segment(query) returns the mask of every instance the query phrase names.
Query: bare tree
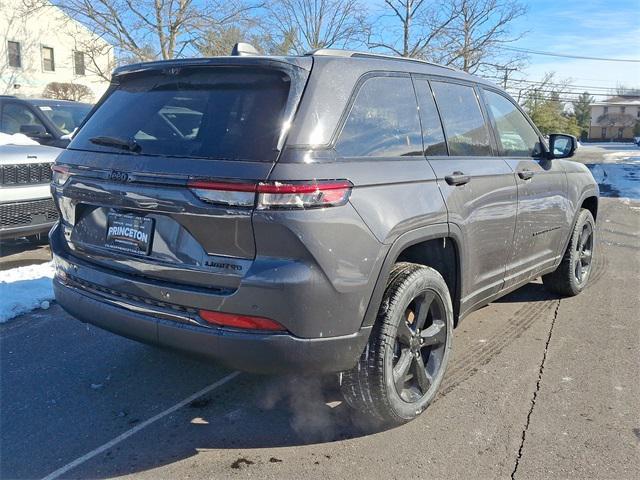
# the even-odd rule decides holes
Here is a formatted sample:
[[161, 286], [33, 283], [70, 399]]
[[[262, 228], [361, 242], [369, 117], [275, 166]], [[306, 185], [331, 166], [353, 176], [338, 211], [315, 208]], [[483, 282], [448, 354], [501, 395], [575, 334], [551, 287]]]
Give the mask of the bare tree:
[[634, 87], [629, 87], [619, 83], [613, 91], [613, 95], [620, 96], [633, 96], [635, 97], [640, 96], [640, 88]]
[[520, 39], [525, 33], [512, 34], [510, 28], [513, 21], [525, 14], [528, 9], [517, 0], [450, 0], [454, 5], [454, 10], [458, 13], [453, 20], [447, 27], [445, 34], [445, 44], [447, 48], [443, 51], [441, 61], [471, 73], [494, 69], [498, 67], [514, 68], [524, 60], [522, 56], [505, 56], [502, 46]]
[[[376, 22], [379, 26], [378, 31], [372, 32], [372, 36], [368, 44], [370, 48], [380, 48], [388, 50], [397, 55], [407, 57], [428, 58], [432, 57], [432, 52], [438, 48], [434, 44], [441, 36], [457, 15], [454, 2], [436, 2], [425, 0], [385, 0], [381, 19]], [[388, 17], [389, 21], [385, 21]]]
[[93, 95], [90, 89], [86, 85], [60, 82], [50, 82], [45, 88], [43, 92], [43, 97], [61, 100], [84, 101], [90, 101], [93, 99]]
[[264, 36], [281, 50], [287, 47], [289, 53], [301, 54], [314, 49], [334, 47], [341, 48], [357, 44], [363, 44], [367, 34], [366, 11], [366, 5], [359, 0], [269, 0], [265, 7], [267, 14], [263, 17]]
[[51, 3], [85, 26], [96, 35], [113, 45], [117, 50], [121, 57], [136, 61], [154, 58], [170, 59], [195, 51], [195, 42], [204, 32], [216, 27], [230, 25], [244, 17], [255, 6], [244, 0], [210, 0], [202, 2], [194, 0], [51, 0]]
[[551, 99], [560, 92], [565, 92], [571, 83], [571, 79], [558, 79], [555, 72], [546, 72], [540, 81], [528, 83], [525, 87], [519, 89], [516, 97], [518, 102], [524, 105], [526, 109], [530, 109], [545, 100]]
[[257, 27], [257, 21], [251, 19], [243, 22], [241, 26], [236, 26], [216, 28], [204, 33], [195, 43], [199, 53], [204, 56], [220, 56], [229, 55], [234, 45], [239, 42], [247, 42], [253, 45], [257, 50], [263, 54], [274, 55], [286, 55], [292, 52], [296, 37], [293, 32], [288, 32], [275, 38], [271, 33]]
[[206, 32], [196, 40], [195, 44], [200, 54], [207, 57], [212, 56], [219, 56], [228, 55], [235, 44], [239, 42], [249, 42], [256, 46], [256, 40], [250, 40], [244, 30], [237, 26], [232, 26], [228, 27], [216, 28]]

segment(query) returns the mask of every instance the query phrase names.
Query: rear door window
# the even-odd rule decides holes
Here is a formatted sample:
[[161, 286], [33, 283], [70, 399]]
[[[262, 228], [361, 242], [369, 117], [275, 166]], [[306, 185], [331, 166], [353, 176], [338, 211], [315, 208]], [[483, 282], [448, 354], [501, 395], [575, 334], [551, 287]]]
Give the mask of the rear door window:
[[373, 77], [366, 80], [359, 90], [345, 124], [336, 145], [336, 150], [339, 155], [345, 157], [378, 157], [421, 156], [423, 147], [416, 100], [411, 79], [407, 77]]
[[447, 138], [450, 156], [487, 156], [492, 154], [489, 134], [474, 88], [466, 85], [444, 82], [431, 82], [437, 104], [442, 120]]
[[290, 78], [282, 72], [263, 69], [214, 68], [186, 69], [171, 73], [156, 72], [125, 78], [91, 117], [76, 136], [69, 148], [96, 151], [119, 151], [117, 147], [110, 147], [103, 142], [95, 143], [95, 137], [110, 137], [134, 144], [141, 155], [175, 156], [225, 160], [274, 161], [277, 155], [277, 141], [283, 125], [283, 116], [290, 88]]
[[492, 115], [498, 140], [501, 147], [501, 155], [506, 156], [529, 157], [541, 155], [542, 150], [539, 138], [534, 129], [517, 107], [508, 99], [502, 95], [488, 90], [484, 90], [484, 94], [486, 99], [488, 108]]
[[418, 102], [420, 109], [420, 116], [422, 127], [425, 155], [430, 156], [440, 156], [447, 155], [447, 148], [439, 115], [436, 107], [431, 89], [427, 80], [416, 79], [415, 83]]

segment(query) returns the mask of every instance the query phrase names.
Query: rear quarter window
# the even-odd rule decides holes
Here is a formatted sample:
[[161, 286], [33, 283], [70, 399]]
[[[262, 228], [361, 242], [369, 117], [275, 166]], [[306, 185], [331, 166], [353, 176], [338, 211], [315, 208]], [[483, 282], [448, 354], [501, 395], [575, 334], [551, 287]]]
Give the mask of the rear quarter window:
[[431, 82], [435, 98], [447, 138], [449, 149], [449, 154], [453, 156], [485, 156], [492, 155], [488, 130], [473, 87], [460, 84], [444, 82]]
[[256, 161], [275, 161], [277, 154], [277, 141], [283, 125], [283, 116], [290, 88], [290, 78], [282, 72], [263, 69], [210, 68], [186, 69], [171, 73], [155, 72], [124, 78], [77, 134], [69, 148], [94, 151], [121, 151], [114, 147], [96, 144], [90, 140], [97, 137], [112, 137], [139, 145], [140, 155], [187, 157], [209, 159]]
[[411, 79], [407, 77], [373, 77], [366, 80], [361, 86], [336, 144], [336, 152], [343, 157], [389, 157], [422, 155], [422, 140], [416, 100]]

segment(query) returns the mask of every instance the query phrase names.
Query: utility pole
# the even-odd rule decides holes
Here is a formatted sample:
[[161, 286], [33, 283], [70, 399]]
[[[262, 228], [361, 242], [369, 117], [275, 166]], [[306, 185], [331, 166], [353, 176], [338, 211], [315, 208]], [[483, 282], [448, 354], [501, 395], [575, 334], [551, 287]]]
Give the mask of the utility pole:
[[504, 71], [503, 84], [503, 89], [507, 90], [506, 89], [507, 87], [508, 77], [510, 72], [517, 71], [518, 69], [519, 68], [511, 67], [497, 67], [498, 70], [502, 70]]

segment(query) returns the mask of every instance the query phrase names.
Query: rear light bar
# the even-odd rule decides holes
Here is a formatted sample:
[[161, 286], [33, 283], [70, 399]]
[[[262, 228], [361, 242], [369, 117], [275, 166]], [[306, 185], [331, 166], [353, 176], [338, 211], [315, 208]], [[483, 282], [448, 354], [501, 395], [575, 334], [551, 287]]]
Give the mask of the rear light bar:
[[254, 206], [255, 202], [256, 188], [256, 183], [238, 183], [210, 181], [194, 180], [189, 180], [188, 186], [200, 199], [208, 203], [218, 204], [232, 206]]
[[259, 209], [300, 209], [330, 207], [344, 205], [349, 198], [353, 185], [347, 180], [329, 180], [302, 182], [276, 182], [242, 183], [196, 180], [190, 180], [187, 185], [201, 200], [210, 203], [232, 206], [254, 206]]
[[280, 331], [287, 331], [284, 327], [275, 321], [265, 318], [225, 313], [206, 310], [199, 310], [199, 316], [208, 323], [218, 326], [252, 330], [264, 330], [273, 332]]
[[64, 185], [67, 181], [70, 175], [69, 169], [67, 166], [54, 164], [51, 168], [53, 173], [53, 177], [52, 180], [56, 185], [60, 186]]

